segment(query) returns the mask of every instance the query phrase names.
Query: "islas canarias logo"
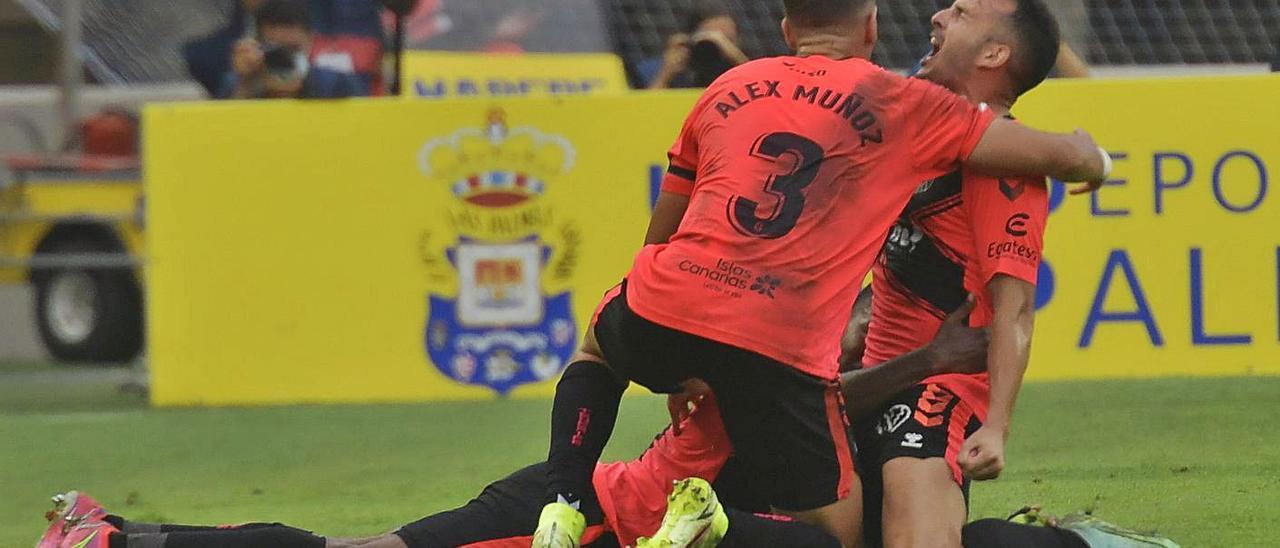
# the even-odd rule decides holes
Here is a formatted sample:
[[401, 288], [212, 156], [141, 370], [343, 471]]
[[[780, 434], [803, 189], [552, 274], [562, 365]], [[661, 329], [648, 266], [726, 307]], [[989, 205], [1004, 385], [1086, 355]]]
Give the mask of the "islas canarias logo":
[[573, 212], [559, 210], [545, 197], [556, 181], [574, 169], [575, 149], [567, 139], [528, 127], [509, 127], [504, 112], [494, 109], [483, 126], [459, 129], [450, 135], [430, 140], [419, 150], [419, 168], [430, 184], [444, 190], [442, 203], [428, 206], [441, 217], [419, 236], [419, 252], [430, 286], [425, 337], [426, 353], [437, 369], [456, 382], [489, 387], [504, 395], [519, 385], [549, 380], [561, 372], [575, 349], [577, 330], [572, 311], [569, 283], [576, 265], [581, 234], [572, 220], [561, 218]]

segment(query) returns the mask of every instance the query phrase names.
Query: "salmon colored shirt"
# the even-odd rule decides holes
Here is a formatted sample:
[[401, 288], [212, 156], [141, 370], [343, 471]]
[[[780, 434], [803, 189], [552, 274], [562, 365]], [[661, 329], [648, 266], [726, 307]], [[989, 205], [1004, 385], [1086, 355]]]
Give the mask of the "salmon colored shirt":
[[954, 171], [966, 160], [994, 119], [994, 114], [926, 81], [904, 78], [861, 59], [837, 60], [816, 56], [768, 58], [745, 64], [725, 74], [709, 88], [695, 106], [670, 153], [670, 166], [662, 190], [690, 195], [690, 204], [679, 228], [668, 243], [648, 246], [639, 253], [629, 275], [629, 303], [640, 316], [665, 326], [761, 354], [816, 377], [833, 380], [838, 376], [839, 343], [860, 284], [873, 264], [888, 231], [919, 183]]

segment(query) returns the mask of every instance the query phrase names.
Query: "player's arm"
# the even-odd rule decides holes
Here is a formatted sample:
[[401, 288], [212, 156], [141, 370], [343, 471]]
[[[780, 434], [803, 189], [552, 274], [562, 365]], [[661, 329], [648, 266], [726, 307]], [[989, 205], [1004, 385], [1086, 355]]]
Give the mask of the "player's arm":
[[875, 367], [843, 373], [841, 378], [843, 395], [846, 401], [847, 414], [851, 421], [861, 420], [881, 407], [894, 395], [915, 385], [932, 376], [949, 373], [978, 373], [986, 369], [988, 340], [985, 330], [967, 327], [967, 319], [975, 304], [971, 298], [946, 319], [934, 339], [924, 347]]
[[1027, 366], [1034, 324], [1036, 288], [1048, 215], [1048, 190], [1042, 179], [1007, 179], [993, 180], [966, 176], [963, 201], [969, 213], [976, 256], [969, 266], [977, 270], [979, 283], [992, 306], [987, 368], [990, 385], [988, 415], [982, 428], [969, 437], [962, 447], [958, 462], [968, 477], [976, 481], [997, 478], [1004, 468], [1005, 443], [1009, 434], [1015, 404]]
[[994, 277], [987, 286], [993, 301], [994, 314], [991, 326], [987, 365], [991, 383], [990, 407], [986, 424], [1004, 431], [1007, 436], [1020, 387], [1028, 364], [1035, 317], [1035, 285], [1017, 278], [1001, 274]]
[[987, 286], [993, 302], [994, 314], [990, 330], [987, 364], [990, 383], [989, 409], [987, 419], [982, 428], [966, 442], [966, 450], [962, 451], [961, 464], [970, 478], [980, 481], [997, 478], [1004, 468], [1003, 446], [1009, 434], [1013, 412], [1029, 359], [1035, 312], [1035, 285], [1014, 277], [1001, 274], [995, 276]]
[[930, 179], [953, 170], [962, 162], [969, 171], [994, 176], [1033, 175], [1039, 177], [1049, 176], [1067, 182], [1087, 182], [1086, 187], [1072, 191], [1078, 193], [1096, 190], [1109, 175], [1111, 160], [1086, 132], [1078, 130], [1073, 134], [1055, 134], [1032, 129], [1007, 119], [997, 117], [988, 107], [972, 105], [966, 100], [934, 84], [909, 78], [902, 85], [901, 91], [905, 98], [906, 119], [914, 130], [912, 137], [912, 155], [920, 180]]
[[660, 191], [643, 244], [648, 245], [666, 243], [676, 233], [688, 208], [697, 179], [697, 172], [700, 161], [699, 130], [699, 116], [710, 96], [709, 92], [698, 103], [686, 119], [676, 140], [668, 153], [669, 167], [660, 184]]
[[645, 239], [645, 245], [666, 243], [679, 227], [687, 210], [690, 200], [690, 195], [677, 192], [662, 191], [659, 196], [654, 209]]
[[1008, 176], [1027, 175], [1046, 176], [1066, 182], [1087, 182], [1084, 188], [1072, 190], [1073, 195], [1098, 189], [1110, 174], [1111, 160], [1086, 131], [1078, 130], [1072, 134], [1059, 134], [1039, 131], [1007, 119], [998, 119], [993, 122], [967, 160], [966, 167], [974, 172], [994, 176]]

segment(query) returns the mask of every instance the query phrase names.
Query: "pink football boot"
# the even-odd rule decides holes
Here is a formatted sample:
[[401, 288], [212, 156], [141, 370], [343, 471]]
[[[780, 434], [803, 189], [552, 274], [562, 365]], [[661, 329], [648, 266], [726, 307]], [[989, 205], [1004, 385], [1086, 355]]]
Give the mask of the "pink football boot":
[[58, 548], [109, 548], [110, 535], [119, 531], [116, 527], [107, 522], [99, 520], [90, 520], [80, 522], [73, 526]]
[[86, 494], [75, 491], [71, 491], [67, 493], [55, 495], [52, 500], [55, 507], [44, 515], [49, 522], [48, 528], [37, 544], [37, 548], [59, 548], [74, 526], [83, 522], [102, 521], [107, 514], [101, 505]]

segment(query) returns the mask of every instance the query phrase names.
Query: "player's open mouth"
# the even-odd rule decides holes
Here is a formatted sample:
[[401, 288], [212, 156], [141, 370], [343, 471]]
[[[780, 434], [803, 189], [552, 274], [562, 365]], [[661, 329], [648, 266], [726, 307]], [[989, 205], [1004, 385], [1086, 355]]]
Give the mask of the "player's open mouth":
[[930, 41], [931, 51], [924, 57], [923, 61], [926, 62], [930, 60], [939, 53], [943, 44], [943, 38], [936, 33], [932, 33]]

